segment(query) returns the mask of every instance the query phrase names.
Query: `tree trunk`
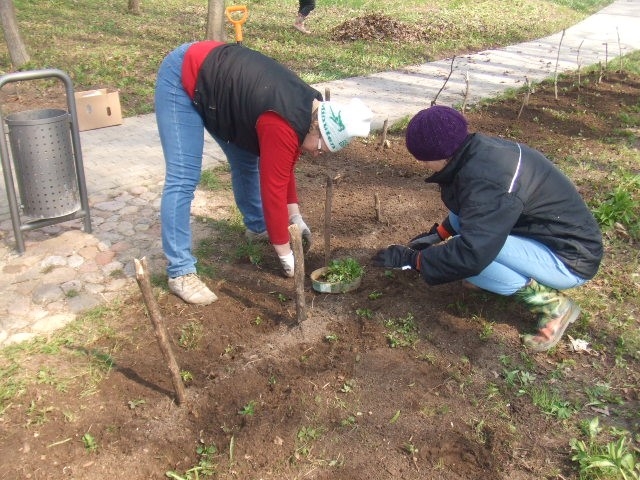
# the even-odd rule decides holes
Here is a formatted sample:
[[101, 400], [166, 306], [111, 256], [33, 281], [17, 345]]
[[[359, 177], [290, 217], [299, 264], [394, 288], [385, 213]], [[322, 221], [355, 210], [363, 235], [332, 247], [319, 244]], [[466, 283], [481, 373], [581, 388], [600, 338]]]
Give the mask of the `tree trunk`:
[[128, 12], [131, 14], [136, 15], [141, 15], [140, 0], [128, 0]]
[[207, 28], [206, 35], [207, 40], [223, 41], [222, 42], [226, 41], [225, 18], [225, 4], [224, 0], [209, 0], [208, 5]]
[[0, 0], [0, 19], [8, 52], [13, 65], [16, 69], [28, 62], [30, 58], [25, 45], [20, 35], [14, 6], [12, 0]]

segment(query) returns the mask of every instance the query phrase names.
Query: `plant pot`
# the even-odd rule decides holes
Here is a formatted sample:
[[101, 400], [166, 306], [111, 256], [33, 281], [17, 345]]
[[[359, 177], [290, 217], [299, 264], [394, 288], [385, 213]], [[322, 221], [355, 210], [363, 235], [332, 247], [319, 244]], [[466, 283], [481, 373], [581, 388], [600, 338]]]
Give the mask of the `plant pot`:
[[355, 290], [360, 286], [361, 280], [362, 277], [358, 277], [350, 282], [327, 282], [322, 278], [326, 273], [328, 269], [326, 266], [313, 271], [310, 275], [313, 289], [318, 292], [323, 293], [344, 293]]

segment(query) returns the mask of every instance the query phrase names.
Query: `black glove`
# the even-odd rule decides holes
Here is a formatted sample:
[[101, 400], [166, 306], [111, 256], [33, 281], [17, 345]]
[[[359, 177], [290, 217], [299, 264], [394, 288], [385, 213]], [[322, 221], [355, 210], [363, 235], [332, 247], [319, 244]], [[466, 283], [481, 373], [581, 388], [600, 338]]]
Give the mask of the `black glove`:
[[431, 246], [439, 243], [457, 234], [456, 230], [452, 226], [448, 215], [443, 221], [441, 225], [435, 223], [428, 232], [425, 232], [411, 239], [408, 245], [411, 248], [418, 250], [423, 250]]
[[391, 245], [386, 248], [378, 251], [373, 258], [372, 261], [373, 266], [379, 267], [403, 269], [414, 269], [418, 270], [418, 258], [421, 252], [401, 245]]
[[439, 243], [443, 240], [440, 236], [437, 230], [439, 224], [435, 223], [428, 232], [424, 232], [413, 238], [409, 241], [408, 246], [409, 247], [416, 250], [423, 250], [429, 247]]

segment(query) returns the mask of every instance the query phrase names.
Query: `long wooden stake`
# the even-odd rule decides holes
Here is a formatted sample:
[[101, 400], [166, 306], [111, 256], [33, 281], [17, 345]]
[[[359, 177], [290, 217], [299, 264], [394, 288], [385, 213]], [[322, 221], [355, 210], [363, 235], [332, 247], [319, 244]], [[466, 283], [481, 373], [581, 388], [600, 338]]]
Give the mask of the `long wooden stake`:
[[325, 266], [328, 266], [331, 259], [331, 248], [330, 244], [331, 232], [331, 212], [332, 208], [333, 186], [333, 178], [329, 175], [327, 175], [326, 182], [326, 195], [325, 204], [324, 227], [324, 239], [325, 261]]
[[388, 117], [383, 123], [381, 138], [380, 142], [376, 148], [376, 149], [383, 148], [388, 148], [389, 143], [387, 139], [388, 129]]
[[374, 191], [374, 202], [376, 215], [376, 219], [378, 222], [382, 222], [381, 204], [378, 193]]
[[140, 259], [134, 259], [136, 274], [136, 279], [143, 296], [160, 348], [170, 371], [173, 385], [175, 390], [177, 403], [180, 405], [184, 403], [186, 396], [183, 382], [180, 373], [180, 369], [175, 359], [169, 340], [169, 336], [158, 305], [153, 295], [152, 288], [148, 271], [146, 257]]
[[305, 278], [304, 263], [304, 257], [301, 234], [299, 227], [295, 224], [291, 224], [288, 229], [294, 257], [294, 277], [296, 293], [296, 307], [297, 319], [298, 325], [306, 319], [306, 305], [304, 291], [304, 282]]

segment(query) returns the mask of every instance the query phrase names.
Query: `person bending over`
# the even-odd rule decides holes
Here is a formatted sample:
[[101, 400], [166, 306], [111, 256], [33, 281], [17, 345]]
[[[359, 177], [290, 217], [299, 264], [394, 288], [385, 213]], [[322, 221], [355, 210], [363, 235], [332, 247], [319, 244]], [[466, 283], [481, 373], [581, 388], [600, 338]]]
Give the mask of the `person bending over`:
[[216, 300], [216, 295], [196, 276], [196, 260], [192, 253], [190, 218], [190, 208], [201, 173], [205, 128], [220, 146], [230, 164], [232, 187], [235, 201], [242, 215], [248, 241], [270, 241], [278, 255], [286, 276], [293, 277], [294, 261], [289, 242], [288, 225], [296, 223], [303, 235], [303, 243], [310, 244], [311, 232], [301, 216], [295, 182], [294, 167], [301, 153], [305, 152], [315, 156], [323, 152], [335, 152], [346, 146], [354, 136], [366, 137], [370, 132], [371, 111], [357, 98], [344, 105], [331, 101], [324, 102], [321, 94], [288, 69], [269, 57], [240, 45], [211, 41], [183, 44], [167, 55], [159, 68], [155, 92], [155, 113], [166, 166], [165, 180], [161, 202], [161, 231], [163, 250], [168, 262], [167, 269], [169, 290], [189, 304], [208, 304]]

